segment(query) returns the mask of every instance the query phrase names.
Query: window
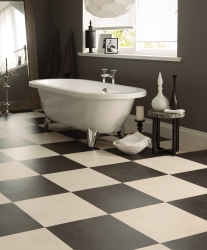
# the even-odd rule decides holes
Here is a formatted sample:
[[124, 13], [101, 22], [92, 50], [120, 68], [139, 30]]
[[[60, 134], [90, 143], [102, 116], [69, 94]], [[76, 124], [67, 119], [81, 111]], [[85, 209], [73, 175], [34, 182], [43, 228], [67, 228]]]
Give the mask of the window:
[[17, 65], [19, 61], [23, 61], [25, 58], [25, 50], [22, 48], [25, 48], [26, 42], [26, 38], [25, 19], [24, 14], [19, 11], [15, 8], [11, 6], [8, 7], [0, 12], [0, 66], [4, 63], [6, 58], [7, 58], [8, 62], [8, 66], [13, 67]]
[[97, 31], [97, 40], [99, 40], [99, 35], [102, 33], [107, 33], [112, 34], [112, 37], [119, 39], [119, 53], [127, 54], [131, 53], [135, 53], [141, 55], [154, 55], [177, 56], [177, 36], [178, 4], [178, 0], [136, 0], [135, 4], [132, 10], [126, 14], [122, 16], [115, 18], [101, 18], [90, 16], [94, 27]]

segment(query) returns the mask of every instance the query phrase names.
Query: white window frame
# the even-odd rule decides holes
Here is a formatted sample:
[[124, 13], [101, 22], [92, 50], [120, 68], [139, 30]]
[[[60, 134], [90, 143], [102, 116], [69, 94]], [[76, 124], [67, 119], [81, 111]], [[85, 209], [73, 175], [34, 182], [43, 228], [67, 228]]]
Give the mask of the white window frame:
[[[6, 9], [1, 10], [0, 15], [1, 21], [1, 25], [6, 28], [2, 31], [1, 35], [1, 39], [4, 39], [5, 43], [8, 43], [4, 46], [1, 46], [0, 51], [1, 55], [0, 60], [0, 66], [5, 67], [5, 60], [7, 57], [8, 64], [8, 68], [12, 68], [17, 66], [18, 64], [18, 57], [21, 56], [25, 61], [22, 63], [26, 64], [24, 46], [26, 46], [27, 42], [26, 38], [26, 34], [25, 19], [24, 15], [19, 14], [19, 11], [10, 4], [9, 5], [4, 8]], [[20, 15], [22, 15], [21, 16], [20, 20], [16, 17]], [[6, 23], [10, 23], [7, 26]], [[7, 45], [9, 44], [10, 46]]]
[[[123, 48], [119, 48], [119, 54], [124, 54], [142, 56], [162, 56], [177, 57], [177, 48], [176, 50], [162, 49], [141, 49], [137, 51], [135, 51], [135, 48]], [[83, 5], [83, 24], [87, 24], [91, 18], [92, 17], [85, 9], [84, 2]], [[88, 29], [88, 25], [83, 25], [83, 52], [86, 52], [85, 45], [85, 30]], [[99, 47], [98, 46], [99, 35], [97, 35], [97, 46], [95, 47]], [[97, 34], [100, 34], [99, 33], [97, 29]], [[135, 42], [135, 46], [136, 48], [136, 41]], [[95, 48], [94, 51], [96, 51]], [[136, 40], [136, 38], [134, 39]], [[177, 42], [178, 44], [178, 41]]]

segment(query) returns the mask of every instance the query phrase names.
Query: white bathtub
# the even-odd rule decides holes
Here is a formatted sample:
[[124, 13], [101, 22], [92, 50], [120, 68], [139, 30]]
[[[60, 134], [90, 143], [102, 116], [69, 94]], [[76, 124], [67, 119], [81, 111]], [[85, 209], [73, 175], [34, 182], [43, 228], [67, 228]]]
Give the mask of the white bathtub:
[[[120, 131], [129, 116], [135, 98], [140, 98], [146, 96], [146, 90], [139, 88], [111, 84], [88, 80], [72, 79], [50, 79], [46, 80], [37, 80], [28, 82], [30, 86], [38, 89], [44, 112], [48, 118], [54, 121], [85, 131], [89, 128], [97, 130], [99, 134], [106, 133], [112, 133]], [[108, 93], [102, 93], [103, 88], [107, 89]]]

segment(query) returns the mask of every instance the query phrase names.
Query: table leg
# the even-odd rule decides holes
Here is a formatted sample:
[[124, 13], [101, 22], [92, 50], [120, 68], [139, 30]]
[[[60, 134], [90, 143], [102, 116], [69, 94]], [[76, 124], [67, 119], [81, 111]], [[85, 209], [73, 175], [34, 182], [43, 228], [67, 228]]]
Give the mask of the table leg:
[[175, 117], [173, 120], [172, 118], [172, 123], [173, 127], [172, 132], [172, 153], [175, 157], [176, 154], [177, 142], [176, 143], [177, 135], [177, 121], [175, 120], [177, 120]]
[[160, 149], [160, 118], [157, 118], [157, 149]]
[[179, 151], [179, 119], [176, 119], [176, 132], [177, 130], [176, 137], [176, 151]]
[[155, 154], [157, 150], [157, 118], [153, 117], [153, 136], [152, 141], [153, 139], [152, 144], [152, 153]]

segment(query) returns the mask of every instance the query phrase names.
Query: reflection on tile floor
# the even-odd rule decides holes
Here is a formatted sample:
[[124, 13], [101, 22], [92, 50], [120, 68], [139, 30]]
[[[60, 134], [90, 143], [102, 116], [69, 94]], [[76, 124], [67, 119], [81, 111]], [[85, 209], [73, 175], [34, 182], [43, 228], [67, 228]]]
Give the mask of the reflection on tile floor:
[[[51, 123], [49, 131], [43, 130], [44, 114], [40, 109], [35, 111], [9, 115], [6, 120], [4, 116], [0, 117], [0, 249], [7, 250], [13, 249], [22, 250], [72, 250], [142, 250], [206, 250], [207, 236], [207, 151], [181, 143], [179, 153], [174, 157], [165, 153], [153, 155], [149, 146], [137, 155], [126, 155], [113, 146], [113, 141], [117, 140], [117, 135], [101, 135], [95, 149], [88, 148], [86, 143], [87, 133], [55, 122]], [[171, 141], [161, 137], [161, 144], [167, 147], [171, 147]], [[127, 133], [134, 133], [127, 127]]]

